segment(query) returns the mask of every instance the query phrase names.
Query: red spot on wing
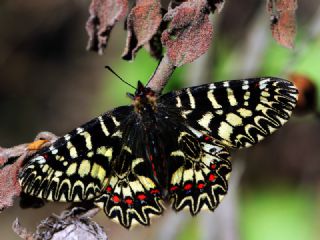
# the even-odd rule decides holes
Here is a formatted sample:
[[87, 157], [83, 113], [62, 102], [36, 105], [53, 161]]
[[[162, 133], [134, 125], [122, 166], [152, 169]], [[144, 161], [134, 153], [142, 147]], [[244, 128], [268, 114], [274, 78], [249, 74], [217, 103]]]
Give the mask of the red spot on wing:
[[120, 199], [118, 195], [114, 195], [112, 198], [113, 202], [118, 203], [120, 202]]
[[209, 178], [209, 181], [213, 182], [216, 178], [217, 177], [213, 174], [210, 174], [208, 180]]
[[157, 177], [157, 173], [156, 173], [154, 164], [152, 162], [151, 166], [152, 164], [152, 168], [154, 176]]
[[44, 153], [46, 154], [43, 154], [43, 156], [47, 161], [48, 157], [48, 154]]
[[107, 185], [106, 190], [107, 192], [111, 192], [112, 191], [112, 187], [108, 186]]
[[211, 164], [210, 167], [210, 169], [214, 170], [215, 168], [216, 170], [216, 164]]
[[[154, 176], [157, 177], [157, 172], [156, 174], [155, 166], [153, 162], [153, 155], [151, 154], [149, 154], [149, 159], [151, 162], [151, 164]], [[149, 148], [148, 145], [147, 147]]]
[[138, 194], [137, 197], [140, 201], [142, 201], [146, 199], [146, 195], [144, 194]]
[[189, 183], [184, 186], [184, 190], [190, 190], [191, 189], [193, 185], [190, 183]]
[[170, 189], [170, 191], [176, 191], [178, 188], [178, 186], [171, 186]]
[[159, 194], [161, 192], [157, 189], [153, 189], [149, 192], [152, 194]]
[[132, 205], [133, 203], [133, 199], [129, 198], [126, 198], [125, 201], [128, 205]]
[[205, 185], [204, 183], [200, 183], [196, 186], [200, 189], [203, 189]]
[[209, 142], [211, 139], [211, 137], [207, 135], [204, 136], [204, 141]]

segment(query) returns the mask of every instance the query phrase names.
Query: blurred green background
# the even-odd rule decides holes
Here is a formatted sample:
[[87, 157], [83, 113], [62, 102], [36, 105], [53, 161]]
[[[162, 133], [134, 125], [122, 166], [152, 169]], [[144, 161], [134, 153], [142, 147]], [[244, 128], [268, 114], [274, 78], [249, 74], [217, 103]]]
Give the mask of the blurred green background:
[[[99, 114], [117, 106], [131, 103], [125, 94], [132, 90], [103, 68], [109, 64], [116, 72], [133, 85], [140, 79], [145, 84], [157, 66], [157, 61], [151, 58], [145, 50], [140, 50], [134, 62], [127, 62], [120, 59], [125, 43], [126, 33], [123, 29], [123, 22], [119, 22], [112, 32], [109, 44], [103, 56], [85, 51], [87, 36], [84, 27], [87, 19], [89, 1], [80, 1], [1, 0], [0, 8], [0, 146], [7, 147], [31, 141], [39, 131], [50, 131], [58, 135], [62, 135]], [[320, 122], [319, 113], [313, 112], [296, 115], [279, 131], [255, 147], [233, 153], [234, 174], [228, 196], [214, 214], [205, 213], [193, 219], [188, 213], [173, 214], [169, 209], [164, 217], [155, 219], [150, 228], [138, 227], [129, 232], [113, 223], [101, 212], [95, 219], [103, 226], [111, 239], [168, 239], [265, 240], [318, 240], [320, 235]], [[318, 0], [300, 1], [297, 16], [298, 32], [294, 50], [289, 50], [280, 46], [272, 39], [269, 27], [269, 18], [265, 10], [265, 1], [244, 0], [246, 1], [227, 1], [222, 13], [213, 17], [214, 27], [214, 38], [211, 48], [205, 56], [191, 64], [186, 65], [176, 70], [165, 91], [222, 80], [261, 76], [275, 76], [286, 78], [292, 73], [303, 74], [312, 80], [316, 88], [317, 103], [316, 112], [320, 110], [320, 6]], [[53, 212], [58, 213], [66, 206], [62, 204], [49, 204], [41, 209], [20, 210], [17, 200], [15, 205], [0, 214], [0, 225], [1, 239], [19, 239], [11, 230], [12, 221], [18, 216], [22, 223], [32, 232], [38, 223]], [[163, 7], [168, 3], [163, 0]]]

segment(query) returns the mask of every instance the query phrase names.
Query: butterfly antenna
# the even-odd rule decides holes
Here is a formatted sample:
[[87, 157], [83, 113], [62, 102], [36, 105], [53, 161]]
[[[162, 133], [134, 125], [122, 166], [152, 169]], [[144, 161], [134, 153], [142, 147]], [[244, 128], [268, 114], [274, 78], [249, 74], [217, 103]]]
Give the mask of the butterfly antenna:
[[110, 66], [105, 66], [106, 70], [107, 69], [116, 76], [123, 82], [129, 86], [136, 90], [136, 87], [135, 87], [126, 81], [122, 78], [116, 73], [115, 72]]

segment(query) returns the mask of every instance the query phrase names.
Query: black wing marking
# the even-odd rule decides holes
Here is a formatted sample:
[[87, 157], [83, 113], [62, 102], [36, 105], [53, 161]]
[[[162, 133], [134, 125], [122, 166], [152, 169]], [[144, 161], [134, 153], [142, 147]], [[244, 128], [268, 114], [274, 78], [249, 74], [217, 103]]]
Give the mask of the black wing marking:
[[42, 149], [35, 155], [28, 159], [19, 176], [20, 183], [23, 191], [29, 195], [53, 201], [71, 201], [76, 202], [91, 199], [100, 194], [100, 191], [110, 173], [110, 161], [113, 157], [116, 151], [116, 147], [110, 136], [115, 132], [122, 121], [132, 112], [132, 108], [126, 106], [118, 108], [113, 111], [100, 116], [96, 118], [58, 139], [52, 146]]
[[194, 129], [191, 128], [181, 131], [178, 140], [177, 149], [171, 152], [169, 158], [169, 168], [170, 184], [168, 189], [173, 209], [179, 211], [188, 206], [192, 215], [198, 214], [202, 207], [206, 207], [213, 211], [222, 200], [228, 189], [228, 181], [231, 170], [230, 156], [228, 151], [223, 146], [208, 135], [204, 135]]
[[209, 84], [184, 89], [180, 91], [173, 92], [160, 96], [159, 103], [165, 105], [169, 108], [177, 109], [188, 125], [200, 131], [210, 135], [228, 147], [247, 147], [256, 143], [282, 126], [289, 118], [297, 102], [298, 92], [294, 85], [288, 81], [276, 78], [255, 78], [257, 79], [238, 80], [228, 81]]

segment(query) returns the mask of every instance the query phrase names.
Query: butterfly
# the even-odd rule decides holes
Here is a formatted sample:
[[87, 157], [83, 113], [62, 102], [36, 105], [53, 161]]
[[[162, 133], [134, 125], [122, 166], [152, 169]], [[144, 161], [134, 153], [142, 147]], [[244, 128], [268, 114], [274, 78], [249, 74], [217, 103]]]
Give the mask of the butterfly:
[[149, 225], [151, 216], [163, 214], [166, 202], [170, 202], [175, 212], [187, 208], [194, 216], [203, 208], [214, 210], [222, 200], [228, 190], [228, 180], [232, 169], [229, 150], [233, 149], [252, 146], [282, 126], [289, 118], [297, 102], [298, 91], [292, 83], [282, 79], [269, 77], [227, 81], [186, 88], [161, 95], [156, 93], [139, 81], [135, 94], [131, 95], [132, 105], [118, 107], [97, 117], [56, 140], [51, 146], [42, 149], [28, 159], [19, 174], [19, 179], [23, 192], [35, 197], [52, 201], [71, 202], [91, 201], [103, 210], [108, 217], [127, 228], [135, 224]]

